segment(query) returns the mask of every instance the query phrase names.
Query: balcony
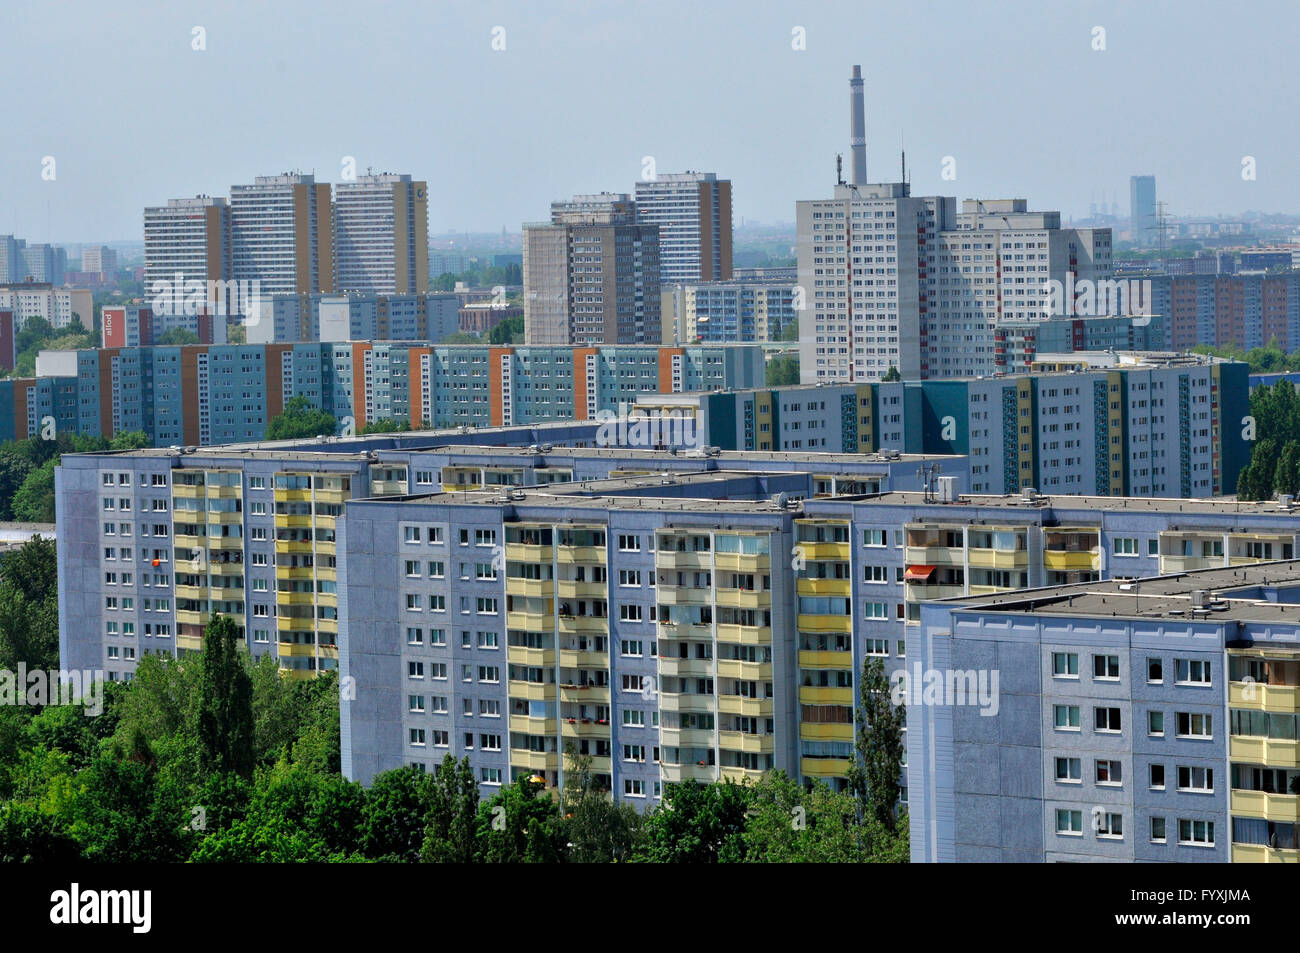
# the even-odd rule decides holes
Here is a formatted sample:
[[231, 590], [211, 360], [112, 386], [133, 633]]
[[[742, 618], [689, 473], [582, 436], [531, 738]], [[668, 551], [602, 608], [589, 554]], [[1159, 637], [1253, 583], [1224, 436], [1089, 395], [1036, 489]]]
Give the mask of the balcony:
[[316, 655], [316, 645], [308, 643], [295, 643], [279, 642], [278, 645], [278, 655], [281, 657], [312, 657]]
[[799, 704], [810, 705], [833, 704], [849, 706], [853, 705], [853, 689], [849, 687], [809, 686], [799, 686]]
[[764, 770], [743, 768], [738, 766], [721, 766], [720, 771], [721, 780], [731, 780], [738, 783], [742, 783], [746, 781], [757, 783], [768, 773]]
[[591, 739], [609, 739], [611, 735], [610, 726], [607, 722], [603, 724], [589, 719], [561, 718], [559, 722], [562, 736], [566, 738]]
[[803, 668], [826, 669], [842, 669], [849, 670], [853, 669], [853, 656], [851, 651], [820, 651], [800, 650], [798, 654], [798, 665]]
[[179, 483], [173, 483], [172, 488], [172, 498], [179, 498], [196, 499], [205, 497], [205, 488], [202, 484], [196, 485], [190, 485]]
[[964, 561], [964, 548], [959, 546], [953, 547], [937, 545], [907, 545], [904, 550], [906, 563], [910, 565], [933, 565], [962, 566]]
[[1000, 569], [998, 570], [1024, 569], [1028, 567], [1028, 552], [1022, 549], [1012, 550], [999, 550], [983, 548], [970, 548], [967, 553], [970, 568]]
[[656, 591], [656, 598], [660, 604], [669, 605], [709, 605], [712, 601], [712, 595], [710, 590], [666, 585], [660, 585]]
[[560, 648], [559, 653], [559, 665], [564, 668], [578, 668], [607, 670], [609, 666], [609, 656], [607, 652], [592, 650], [585, 650], [569, 648]]
[[205, 625], [209, 618], [207, 613], [196, 611], [178, 609], [175, 613], [175, 618], [178, 625], [186, 624], [197, 625]]
[[798, 614], [797, 619], [797, 626], [801, 631], [816, 632], [850, 633], [852, 629], [852, 617], [848, 615], [818, 615]]
[[533, 667], [554, 667], [556, 659], [555, 650], [512, 645], [507, 647], [507, 659], [510, 664], [521, 665]]
[[534, 564], [551, 563], [553, 558], [553, 547], [549, 545], [514, 543], [506, 543], [505, 554], [507, 561]]
[[1231, 850], [1231, 863], [1300, 863], [1300, 850], [1294, 849], [1275, 849], [1262, 845], [1233, 844]]
[[670, 693], [661, 691], [658, 695], [659, 707], [664, 711], [710, 713], [714, 711], [714, 696], [707, 694], [685, 693]]
[[536, 580], [517, 577], [506, 577], [506, 593], [510, 596], [549, 598], [554, 597], [554, 584], [552, 580]]
[[509, 726], [511, 732], [539, 736], [546, 736], [553, 737], [556, 733], [557, 722], [555, 718], [534, 717], [523, 715], [510, 715]]
[[719, 553], [715, 554], [715, 567], [717, 571], [758, 572], [769, 572], [771, 564], [771, 557], [767, 554], [756, 554], [750, 555], [735, 553]]
[[608, 632], [609, 617], [605, 616], [592, 616], [564, 615], [557, 615], [558, 629], [561, 634], [583, 634], [587, 633], [604, 634]]
[[590, 684], [586, 685], [560, 685], [559, 696], [562, 701], [578, 703], [608, 703], [610, 699], [610, 690], [608, 685], [601, 685]]
[[660, 746], [667, 747], [709, 748], [714, 746], [714, 729], [688, 728], [660, 728]]
[[659, 656], [658, 670], [661, 675], [683, 677], [711, 677], [714, 673], [714, 659], [684, 658], [673, 656]]
[[370, 495], [374, 497], [393, 495], [405, 495], [408, 491], [408, 485], [406, 480], [370, 480]]
[[241, 487], [237, 486], [218, 486], [210, 485], [205, 487], [205, 491], [204, 495], [208, 498], [231, 499], [241, 498]]
[[586, 564], [605, 565], [606, 559], [606, 550], [604, 546], [571, 546], [555, 545], [556, 563], [565, 564]]
[[276, 600], [278, 605], [312, 605], [314, 602], [313, 593], [307, 592], [277, 591], [276, 596]]
[[656, 566], [661, 569], [670, 570], [693, 570], [712, 569], [712, 551], [693, 551], [659, 550], [656, 555]]
[[1077, 571], [1095, 571], [1100, 569], [1100, 557], [1099, 550], [1053, 550], [1049, 549], [1044, 551], [1044, 566], [1046, 570], [1066, 572]]
[[800, 724], [799, 737], [804, 740], [815, 741], [831, 741], [854, 742], [855, 728], [852, 723], [814, 723], [804, 722]]
[[309, 514], [275, 514], [274, 523], [277, 528], [311, 528], [313, 524], [313, 517]]
[[510, 680], [508, 684], [509, 697], [516, 699], [540, 701], [547, 700], [556, 700], [556, 685], [552, 683], [542, 683], [517, 680]]
[[801, 541], [795, 543], [795, 548], [805, 560], [830, 560], [849, 561], [851, 545], [848, 541], [842, 542], [817, 542]]
[[822, 579], [806, 578], [798, 578], [796, 585], [797, 596], [834, 596], [847, 597], [851, 596], [852, 584], [851, 579], [842, 579], [826, 578]]
[[665, 783], [671, 783], [695, 780], [706, 783], [715, 781], [717, 777], [717, 767], [709, 765], [661, 763], [660, 768], [661, 777]]
[[312, 497], [310, 488], [281, 489], [277, 488], [274, 492], [274, 501], [310, 501]]
[[716, 602], [717, 606], [751, 609], [767, 608], [771, 606], [771, 591], [733, 589], [720, 589], [716, 593]]
[[770, 681], [772, 677], [772, 663], [760, 662], [752, 662], [734, 659], [720, 659], [717, 663], [717, 669], [719, 677], [752, 680]]
[[905, 601], [912, 602], [918, 602], [962, 596], [966, 594], [965, 586], [961, 584], [926, 584], [908, 583], [905, 588]]
[[719, 733], [718, 744], [719, 748], [748, 753], [773, 753], [775, 747], [773, 734], [754, 734], [737, 731], [723, 731]]
[[1289, 794], [1237, 789], [1232, 789], [1230, 806], [1231, 814], [1284, 822], [1300, 823], [1300, 796]]
[[207, 511], [206, 518], [208, 523], [217, 525], [226, 524], [242, 524], [244, 513], [236, 511]]
[[846, 777], [850, 762], [846, 759], [801, 758], [800, 769], [804, 777], [825, 778], [835, 778]]
[[202, 586], [176, 585], [174, 591], [176, 599], [202, 599], [207, 597], [207, 588]]
[[[281, 540], [277, 539], [275, 543], [275, 550], [278, 555], [300, 554], [304, 555], [312, 553], [313, 549], [313, 542], [310, 540]], [[213, 548], [216, 548], [216, 542], [214, 539], [210, 544]]]
[[525, 749], [510, 748], [510, 764], [512, 768], [522, 768], [537, 771], [559, 771], [559, 752], [537, 752]]
[[1300, 701], [1300, 687], [1285, 685], [1275, 685], [1234, 681], [1229, 684], [1229, 701], [1232, 706], [1262, 710], [1285, 712], [1295, 712]]
[[1266, 765], [1272, 767], [1282, 767], [1295, 768], [1300, 766], [1300, 741], [1294, 740], [1266, 738], [1256, 736], [1230, 735], [1229, 754], [1230, 760]]
[[1224, 558], [1220, 556], [1200, 556], [1160, 555], [1160, 573], [1165, 574], [1173, 574], [1209, 568], [1218, 568], [1224, 566]]
[[733, 695], [719, 694], [718, 699], [718, 711], [723, 714], [731, 714], [752, 717], [771, 717], [774, 712], [774, 701], [771, 697], [762, 699]]
[[278, 580], [308, 580], [314, 578], [312, 566], [299, 566], [293, 567], [281, 566], [277, 566], [275, 574]]
[[548, 613], [513, 611], [507, 611], [507, 627], [511, 629], [530, 631], [550, 631], [554, 624], [554, 615]]
[[[772, 631], [770, 627], [746, 626], [731, 624], [719, 624], [716, 628], [716, 636], [718, 641], [749, 646], [770, 645], [772, 641]], [[664, 637], [661, 629], [661, 638]]]

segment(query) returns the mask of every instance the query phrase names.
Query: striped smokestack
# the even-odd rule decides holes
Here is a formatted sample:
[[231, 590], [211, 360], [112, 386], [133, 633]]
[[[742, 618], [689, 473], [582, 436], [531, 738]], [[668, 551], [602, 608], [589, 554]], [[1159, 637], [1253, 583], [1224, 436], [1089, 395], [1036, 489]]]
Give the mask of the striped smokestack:
[[850, 82], [851, 128], [850, 150], [852, 162], [851, 175], [851, 184], [862, 185], [867, 183], [864, 92], [864, 86], [860, 66], [854, 64]]

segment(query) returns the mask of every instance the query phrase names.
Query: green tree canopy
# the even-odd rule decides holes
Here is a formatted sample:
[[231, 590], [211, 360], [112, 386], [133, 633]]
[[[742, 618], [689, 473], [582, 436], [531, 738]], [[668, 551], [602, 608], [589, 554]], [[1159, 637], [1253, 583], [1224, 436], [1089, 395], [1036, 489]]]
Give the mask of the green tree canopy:
[[265, 438], [272, 440], [306, 439], [322, 435], [334, 435], [337, 429], [337, 419], [311, 404], [304, 395], [296, 395], [285, 404], [283, 412], [269, 421]]

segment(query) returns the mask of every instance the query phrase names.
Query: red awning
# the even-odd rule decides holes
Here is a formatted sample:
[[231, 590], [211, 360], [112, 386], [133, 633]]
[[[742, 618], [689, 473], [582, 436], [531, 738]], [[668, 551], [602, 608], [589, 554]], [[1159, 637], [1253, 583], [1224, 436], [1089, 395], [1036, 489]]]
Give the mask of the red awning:
[[904, 578], [908, 581], [927, 581], [937, 567], [933, 565], [915, 565], [907, 567]]

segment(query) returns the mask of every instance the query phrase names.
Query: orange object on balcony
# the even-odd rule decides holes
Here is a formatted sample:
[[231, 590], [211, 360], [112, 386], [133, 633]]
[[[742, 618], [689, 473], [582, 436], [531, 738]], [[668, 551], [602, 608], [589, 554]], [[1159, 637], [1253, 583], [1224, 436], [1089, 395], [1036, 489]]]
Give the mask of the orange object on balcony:
[[937, 566], [932, 565], [916, 565], [907, 567], [904, 577], [906, 581], [927, 581], [934, 572]]

